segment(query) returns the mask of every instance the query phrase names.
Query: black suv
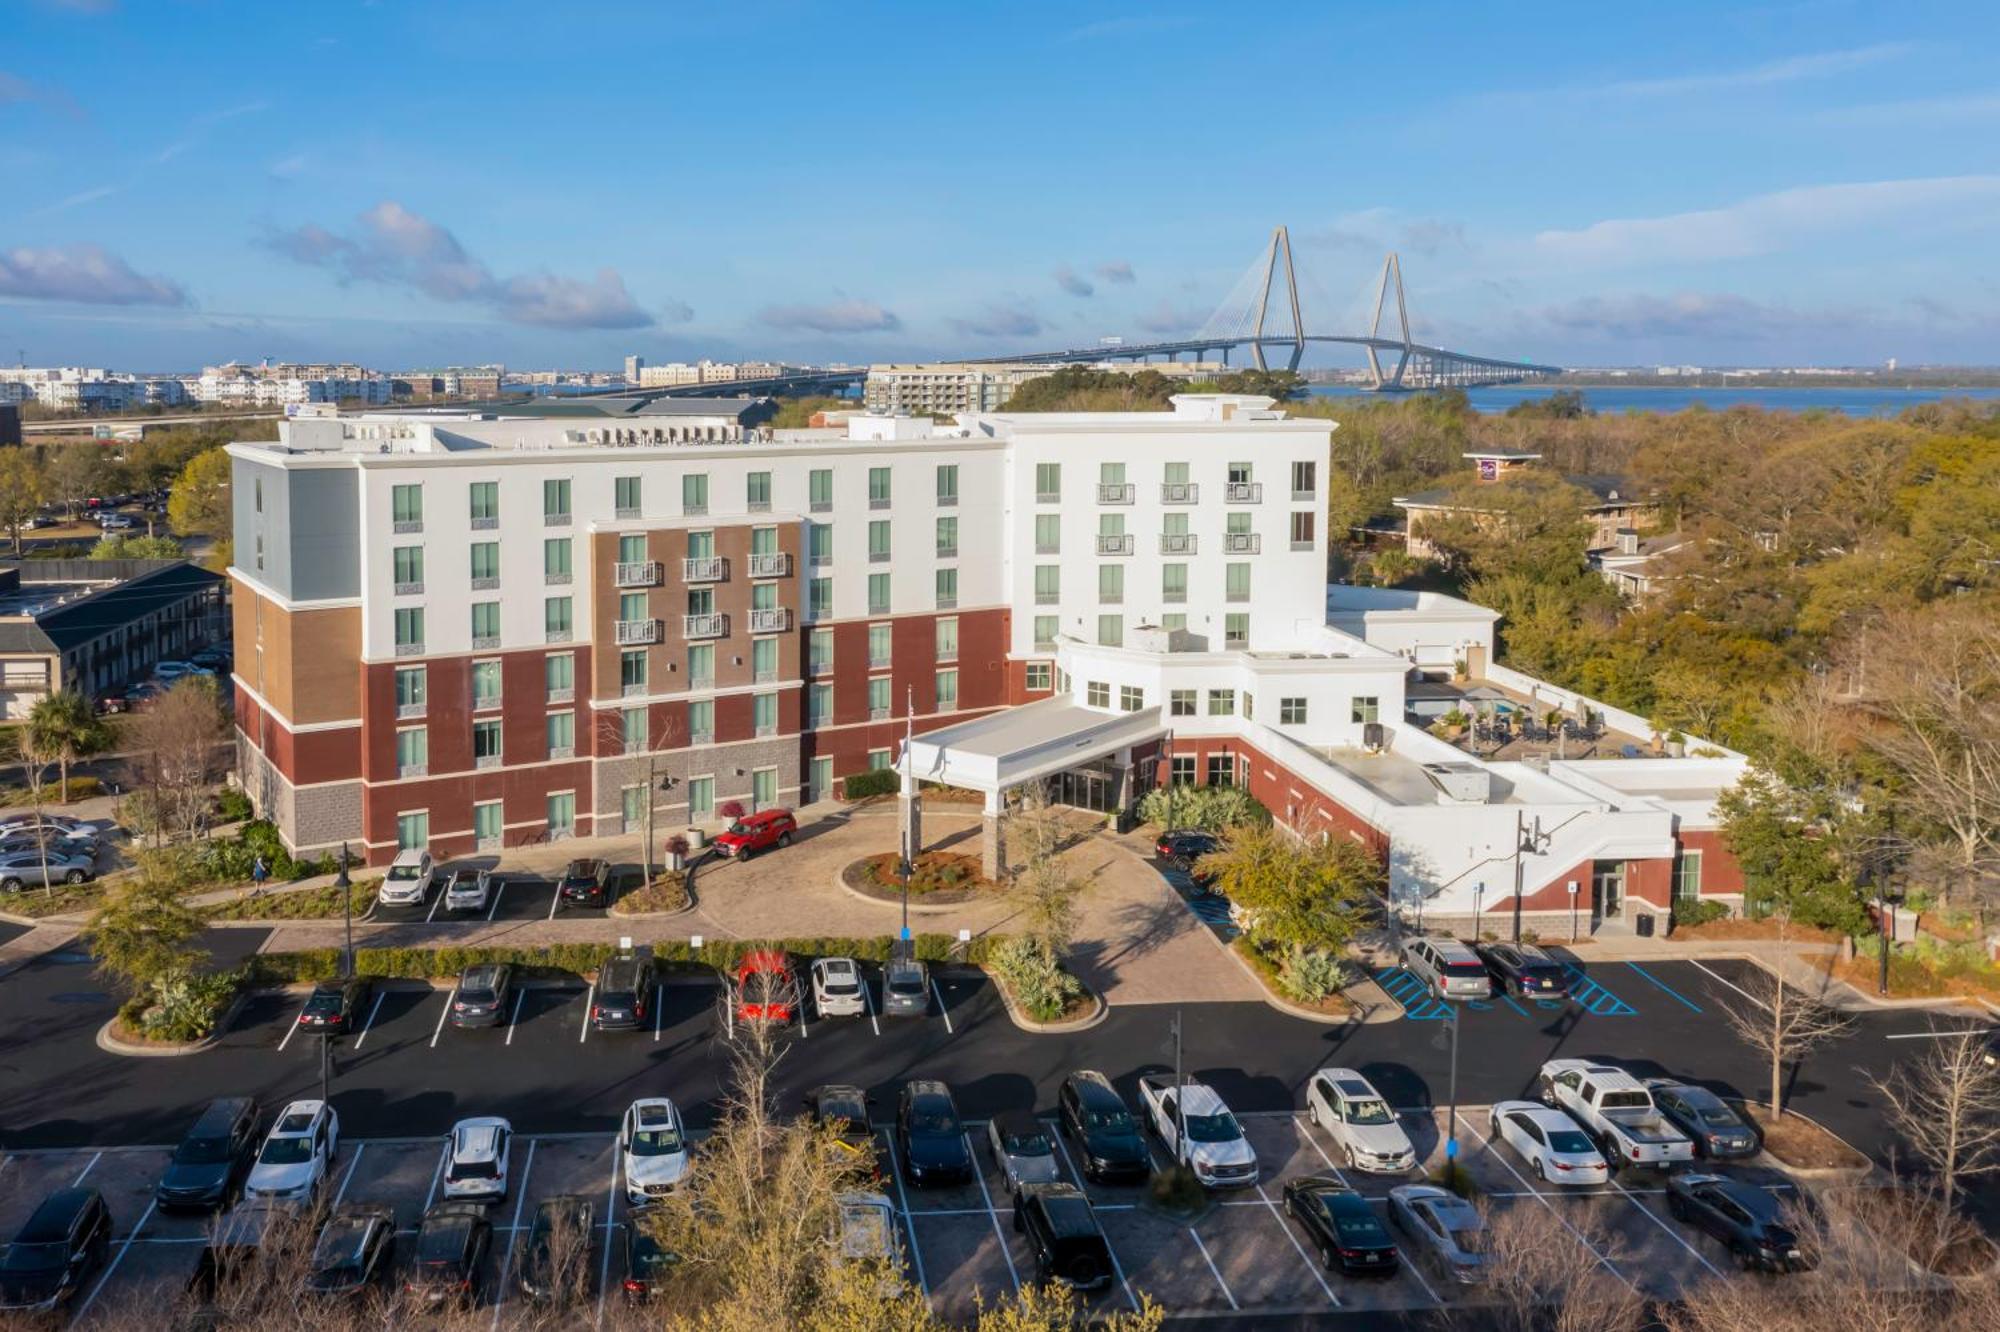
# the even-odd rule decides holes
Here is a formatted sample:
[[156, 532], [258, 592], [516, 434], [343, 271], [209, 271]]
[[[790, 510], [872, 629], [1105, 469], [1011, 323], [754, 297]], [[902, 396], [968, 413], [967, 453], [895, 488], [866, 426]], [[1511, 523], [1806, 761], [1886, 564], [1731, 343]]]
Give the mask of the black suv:
[[573, 1194], [548, 1198], [538, 1206], [517, 1266], [517, 1281], [521, 1292], [533, 1304], [565, 1306], [588, 1290], [591, 1278], [590, 1248], [593, 1236], [594, 1211], [590, 1200]]
[[1058, 1096], [1059, 1123], [1065, 1136], [1078, 1143], [1082, 1149], [1080, 1165], [1086, 1180], [1103, 1183], [1138, 1183], [1150, 1177], [1151, 1155], [1130, 1112], [1102, 1072], [1082, 1069], [1066, 1077]]
[[609, 862], [599, 859], [581, 858], [569, 862], [559, 883], [557, 898], [559, 906], [575, 905], [597, 908], [607, 906], [610, 900], [613, 869]]
[[418, 1235], [414, 1265], [405, 1286], [408, 1294], [432, 1307], [452, 1303], [470, 1305], [475, 1297], [482, 1268], [491, 1245], [492, 1227], [484, 1204], [469, 1202], [446, 1202], [435, 1205], [424, 1215]]
[[110, 1213], [100, 1193], [95, 1189], [76, 1187], [54, 1191], [41, 1202], [0, 1258], [0, 1312], [49, 1313], [67, 1304], [82, 1288], [88, 1276], [105, 1262], [111, 1234]]
[[610, 959], [601, 968], [591, 1012], [592, 1023], [598, 1031], [641, 1029], [651, 1024], [657, 997], [658, 979], [651, 959], [622, 955]]
[[231, 1202], [258, 1149], [262, 1137], [259, 1109], [253, 1098], [222, 1098], [211, 1102], [176, 1149], [156, 1188], [155, 1201], [160, 1210], [222, 1208]]
[[816, 1088], [805, 1096], [805, 1105], [815, 1124], [834, 1128], [843, 1149], [869, 1164], [871, 1173], [880, 1179], [881, 1172], [876, 1157], [874, 1136], [870, 1123], [870, 1099], [862, 1088], [847, 1084], [828, 1084]]
[[976, 1169], [948, 1085], [937, 1080], [917, 1080], [905, 1083], [900, 1094], [896, 1125], [897, 1144], [901, 1152], [903, 1173], [910, 1184], [917, 1187], [971, 1183]]
[[497, 1025], [505, 1020], [513, 994], [511, 964], [475, 964], [464, 970], [451, 1004], [451, 1019], [455, 1027], [473, 1028]]
[[1495, 984], [1503, 994], [1511, 994], [1524, 999], [1565, 999], [1569, 991], [1569, 975], [1555, 959], [1533, 944], [1481, 943], [1474, 947]]
[[393, 1268], [395, 1244], [395, 1224], [392, 1212], [384, 1206], [343, 1205], [324, 1225], [315, 1244], [305, 1288], [310, 1292], [322, 1296], [352, 1296], [367, 1290]]
[[1106, 1287], [1114, 1276], [1109, 1248], [1086, 1196], [1069, 1183], [1039, 1183], [1024, 1186], [1016, 1197], [1013, 1228], [1026, 1236], [1041, 1282], [1055, 1281], [1076, 1290], [1089, 1291]]
[[308, 1032], [328, 1034], [343, 1034], [352, 1031], [358, 1015], [368, 1002], [373, 990], [372, 981], [360, 978], [322, 982], [315, 987], [298, 1017], [298, 1027]]
[[1793, 1212], [1766, 1190], [1734, 1178], [1704, 1173], [1679, 1173], [1667, 1179], [1667, 1206], [1672, 1217], [1710, 1234], [1727, 1248], [1741, 1268], [1785, 1272], [1810, 1269], [1816, 1262], [1813, 1246], [1791, 1223], [1808, 1217], [1803, 1211]]

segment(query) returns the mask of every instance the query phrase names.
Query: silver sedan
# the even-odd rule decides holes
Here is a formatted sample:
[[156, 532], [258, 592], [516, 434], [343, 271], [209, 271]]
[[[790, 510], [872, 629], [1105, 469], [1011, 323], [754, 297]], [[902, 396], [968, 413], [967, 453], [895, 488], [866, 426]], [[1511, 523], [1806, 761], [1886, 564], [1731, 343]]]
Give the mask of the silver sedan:
[[1408, 1250], [1421, 1257], [1445, 1278], [1464, 1286], [1485, 1280], [1489, 1264], [1489, 1233], [1477, 1208], [1460, 1196], [1433, 1185], [1404, 1185], [1390, 1191], [1389, 1212], [1392, 1223], [1412, 1240]]
[[1047, 1128], [1030, 1113], [1023, 1111], [1005, 1111], [993, 1117], [988, 1124], [989, 1147], [1004, 1178], [1009, 1196], [1018, 1194], [1024, 1185], [1060, 1181], [1062, 1177], [1056, 1158], [1054, 1142]]
[[25, 887], [42, 887], [57, 883], [79, 885], [95, 878], [95, 861], [79, 854], [67, 854], [50, 851], [45, 855], [40, 851], [29, 850], [0, 855], [0, 892], [19, 892]]

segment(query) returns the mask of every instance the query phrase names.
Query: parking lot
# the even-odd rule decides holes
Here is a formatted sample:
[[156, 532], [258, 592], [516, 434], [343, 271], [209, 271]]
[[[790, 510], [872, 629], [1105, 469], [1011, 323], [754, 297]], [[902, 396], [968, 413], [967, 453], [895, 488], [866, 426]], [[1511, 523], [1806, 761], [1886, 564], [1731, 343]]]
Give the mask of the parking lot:
[[527, 872], [494, 871], [486, 908], [476, 911], [453, 911], [444, 904], [444, 884], [453, 868], [479, 868], [484, 862], [470, 859], [440, 865], [423, 902], [394, 905], [375, 902], [364, 919], [374, 923], [391, 924], [415, 923], [481, 925], [493, 922], [520, 922], [550, 919], [603, 919], [609, 915], [609, 905], [626, 892], [641, 885], [643, 872], [636, 864], [615, 866], [610, 899], [602, 908], [557, 902], [558, 880]]

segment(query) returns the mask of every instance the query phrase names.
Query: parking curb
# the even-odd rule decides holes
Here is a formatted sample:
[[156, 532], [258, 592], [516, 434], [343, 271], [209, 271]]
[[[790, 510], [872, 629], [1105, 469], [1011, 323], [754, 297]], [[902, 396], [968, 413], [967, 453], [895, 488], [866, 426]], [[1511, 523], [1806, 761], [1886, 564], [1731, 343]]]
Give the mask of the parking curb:
[[[1859, 1183], [1877, 1172], [1876, 1164], [1844, 1138], [1813, 1117], [1787, 1107], [1783, 1114], [1789, 1117], [1795, 1117], [1811, 1125], [1866, 1163], [1860, 1166], [1828, 1167], [1803, 1167], [1785, 1162], [1764, 1148], [1760, 1137], [1758, 1154], [1750, 1160], [1756, 1163], [1802, 1179]], [[1770, 1107], [1762, 1101], [1746, 1099], [1740, 1103], [1768, 1113]]]
[[1085, 985], [1086, 992], [1095, 1003], [1095, 1009], [1089, 1016], [1070, 1022], [1043, 1023], [1029, 1018], [1020, 1011], [1006, 985], [998, 976], [983, 968], [978, 968], [1001, 997], [1005, 1010], [1015, 1026], [1032, 1034], [1067, 1034], [1087, 1030], [1100, 1024], [1108, 1018], [1111, 1005], [1099, 994]]

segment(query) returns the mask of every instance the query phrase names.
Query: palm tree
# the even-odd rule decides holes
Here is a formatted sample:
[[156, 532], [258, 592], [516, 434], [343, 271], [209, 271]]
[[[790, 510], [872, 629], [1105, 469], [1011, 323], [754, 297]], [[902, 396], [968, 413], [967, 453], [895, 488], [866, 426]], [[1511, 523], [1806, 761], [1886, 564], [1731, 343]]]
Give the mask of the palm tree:
[[61, 802], [69, 800], [68, 772], [71, 763], [102, 752], [110, 742], [109, 729], [86, 698], [74, 691], [64, 690], [44, 696], [31, 706], [25, 728], [37, 751], [52, 756], [59, 767]]

